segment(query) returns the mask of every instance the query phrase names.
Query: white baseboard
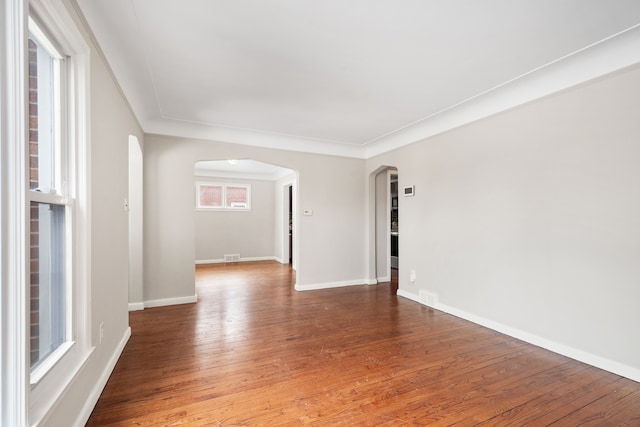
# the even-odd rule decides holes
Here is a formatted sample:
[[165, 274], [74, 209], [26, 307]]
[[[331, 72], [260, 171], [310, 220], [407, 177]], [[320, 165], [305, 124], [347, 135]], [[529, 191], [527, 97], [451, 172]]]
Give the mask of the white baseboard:
[[418, 303], [421, 303], [419, 299], [419, 295], [411, 293], [399, 288], [397, 291], [397, 295], [409, 299]]
[[163, 299], [155, 300], [149, 300], [144, 302], [144, 308], [158, 307], [163, 306], [175, 305], [193, 303], [197, 303], [197, 295], [192, 295], [194, 296], [180, 297]]
[[145, 307], [144, 302], [140, 302], [138, 303], [129, 303], [128, 306], [128, 310], [129, 312], [134, 311], [144, 310]]
[[[278, 258], [274, 256], [267, 256], [265, 257], [252, 257], [240, 258], [238, 262], [264, 261], [269, 261], [273, 260], [281, 263], [285, 263]], [[197, 265], [210, 264], [214, 264], [225, 263], [225, 259], [210, 259], [206, 260], [196, 260], [195, 263]]]
[[156, 300], [152, 300], [136, 303], [128, 303], [128, 312], [144, 310], [146, 308], [165, 306], [183, 304], [193, 303], [197, 302], [197, 295], [189, 297], [183, 297], [163, 299]]
[[83, 407], [79, 413], [73, 426], [81, 427], [86, 424], [107, 382], [131, 335], [131, 329], [130, 327], [126, 329], [124, 334], [119, 343], [100, 376], [87, 398]]
[[390, 282], [391, 280], [390, 276], [386, 276], [382, 277], [378, 277], [377, 280], [378, 283], [383, 282]]
[[625, 377], [635, 381], [640, 382], [640, 369], [639, 369], [574, 348], [512, 327], [451, 307], [441, 303], [435, 303], [434, 308], [455, 316], [521, 340], [573, 359], [590, 365]]
[[214, 264], [223, 263], [225, 262], [224, 259], [209, 259], [207, 260], [195, 260], [195, 265]]
[[397, 295], [414, 301], [490, 329], [521, 340], [531, 344], [587, 364], [627, 378], [640, 383], [640, 369], [586, 352], [515, 328], [494, 321], [441, 303], [436, 300], [433, 306], [420, 300], [420, 296], [400, 289], [398, 289]]
[[333, 288], [350, 286], [363, 285], [371, 284], [370, 280], [364, 279], [359, 279], [351, 281], [330, 282], [317, 284], [303, 285], [295, 284], [295, 290], [300, 291], [317, 290]]

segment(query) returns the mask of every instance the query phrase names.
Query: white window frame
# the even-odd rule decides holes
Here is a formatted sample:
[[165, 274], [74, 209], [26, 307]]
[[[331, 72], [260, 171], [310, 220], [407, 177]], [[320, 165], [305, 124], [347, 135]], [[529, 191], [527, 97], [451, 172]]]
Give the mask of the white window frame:
[[25, 190], [27, 169], [26, 154], [27, 149], [25, 64], [26, 42], [23, 37], [26, 32], [26, 1], [0, 0], [0, 55], [0, 219], [0, 273], [1, 277], [0, 296], [0, 317], [3, 323], [0, 329], [0, 425], [15, 426], [27, 425], [28, 416], [27, 409], [28, 379], [29, 368], [27, 346], [27, 290], [25, 285], [27, 280], [26, 267], [27, 244], [26, 237], [26, 197]]
[[[31, 0], [29, 14], [37, 23], [46, 35], [55, 41], [66, 58], [66, 118], [67, 166], [73, 170], [62, 183], [66, 194], [73, 196], [72, 200], [64, 197], [60, 201], [64, 202], [72, 220], [68, 225], [67, 236], [71, 248], [67, 264], [67, 272], [72, 278], [67, 296], [69, 333], [67, 342], [59, 347], [40, 368], [29, 375], [29, 364], [25, 365], [29, 382], [27, 399], [29, 424], [37, 424], [46, 421], [48, 415], [73, 379], [86, 363], [93, 349], [91, 339], [90, 292], [90, 190], [89, 90], [90, 48], [61, 0]], [[34, 197], [47, 199], [53, 195], [41, 194]], [[25, 340], [30, 336], [26, 330]], [[24, 183], [24, 188], [28, 188], [28, 183]], [[31, 193], [29, 199], [35, 199]]]
[[[28, 191], [28, 201], [47, 205], [64, 207], [65, 214], [64, 219], [64, 237], [63, 258], [65, 262], [64, 294], [65, 298], [64, 333], [64, 342], [49, 355], [42, 359], [37, 366], [31, 369], [30, 384], [36, 385], [73, 345], [73, 326], [71, 308], [72, 301], [69, 297], [72, 293], [74, 280], [72, 259], [74, 212], [73, 208], [75, 201], [74, 195], [68, 184], [73, 181], [74, 168], [70, 168], [70, 157], [73, 153], [69, 146], [69, 141], [66, 129], [68, 107], [66, 100], [67, 93], [66, 84], [68, 80], [66, 63], [66, 59], [50, 39], [44, 32], [41, 26], [33, 17], [29, 17], [29, 29], [41, 48], [57, 61], [55, 72], [52, 76], [54, 80], [54, 109], [61, 109], [53, 113], [53, 128], [55, 132], [53, 144], [55, 161], [54, 187]], [[44, 223], [40, 222], [41, 231]], [[38, 80], [40, 89], [42, 81]]]
[[[195, 192], [196, 202], [196, 209], [206, 211], [251, 211], [251, 184], [227, 183], [216, 182], [198, 181], [196, 184]], [[209, 186], [222, 187], [222, 207], [217, 207], [209, 206], [201, 204], [200, 194], [200, 190], [202, 186], [206, 187]], [[227, 188], [230, 187], [245, 188], [247, 192], [247, 206], [227, 206]]]

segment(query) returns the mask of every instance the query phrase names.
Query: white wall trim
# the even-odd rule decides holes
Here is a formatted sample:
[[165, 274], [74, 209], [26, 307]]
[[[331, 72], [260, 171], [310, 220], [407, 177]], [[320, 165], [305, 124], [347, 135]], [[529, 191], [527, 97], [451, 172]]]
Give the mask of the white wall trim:
[[280, 134], [256, 130], [249, 130], [204, 123], [198, 123], [170, 118], [160, 118], [142, 120], [142, 125], [146, 133], [185, 138], [190, 138], [275, 149], [326, 155], [337, 155], [345, 157], [362, 158], [362, 145], [339, 141], [331, 141]]
[[171, 118], [145, 119], [142, 124], [146, 133], [217, 141], [228, 143], [366, 159], [495, 114], [625, 68], [640, 62], [640, 51], [637, 47], [640, 40], [640, 26], [636, 25], [624, 31], [522, 75], [443, 110], [364, 143], [343, 141], [328, 141], [274, 133], [179, 120]]
[[640, 370], [578, 349], [559, 343], [555, 342], [539, 336], [487, 319], [441, 303], [436, 303], [433, 308], [488, 328], [562, 355], [566, 356], [578, 361], [588, 364], [625, 377], [635, 381], [640, 382]]
[[414, 301], [479, 325], [518, 339], [561, 355], [571, 358], [575, 360], [625, 377], [640, 383], [640, 369], [636, 368], [571, 347], [503, 324], [438, 302], [437, 301], [432, 305], [421, 302], [418, 295], [399, 289], [397, 295]]
[[206, 259], [204, 260], [195, 260], [195, 265], [199, 265], [214, 264], [224, 263], [224, 259]]
[[[240, 258], [239, 262], [263, 261], [277, 261], [281, 263], [285, 263], [278, 258], [274, 256], [267, 256], [265, 257], [250, 257]], [[213, 264], [225, 263], [225, 259], [209, 259], [207, 260], [196, 260], [195, 263], [196, 265]]]
[[391, 280], [390, 276], [382, 276], [377, 278], [377, 282], [387, 282], [391, 281]]
[[137, 311], [144, 310], [145, 306], [144, 302], [139, 302], [135, 303], [129, 303], [128, 306], [128, 310], [129, 312], [133, 311]]
[[66, 383], [54, 400], [52, 404], [47, 408], [46, 412], [37, 414], [39, 419], [30, 418], [30, 422], [33, 427], [47, 424], [49, 418], [64, 398], [65, 395], [72, 385], [87, 366], [88, 362], [94, 353], [95, 347], [92, 347], [90, 351], [85, 356], [84, 360], [78, 365], [73, 367], [73, 374], [70, 376], [70, 380]]
[[180, 297], [162, 299], [154, 300], [149, 300], [144, 302], [144, 308], [158, 307], [163, 306], [176, 305], [193, 303], [197, 303], [197, 294], [192, 296]]
[[98, 380], [89, 394], [86, 401], [73, 425], [76, 427], [81, 427], [85, 425], [89, 418], [107, 382], [131, 335], [131, 329], [129, 326], [125, 331], [125, 332], [114, 352], [110, 358]]
[[356, 280], [333, 282], [329, 282], [316, 284], [303, 285], [295, 284], [295, 290], [300, 291], [317, 290], [334, 288], [350, 286], [361, 286], [365, 285], [376, 284], [377, 283], [371, 283], [372, 281], [368, 279], [356, 279]]
[[397, 295], [416, 302], [420, 303], [419, 296], [416, 294], [411, 293], [406, 291], [402, 289], [398, 289], [397, 291]]

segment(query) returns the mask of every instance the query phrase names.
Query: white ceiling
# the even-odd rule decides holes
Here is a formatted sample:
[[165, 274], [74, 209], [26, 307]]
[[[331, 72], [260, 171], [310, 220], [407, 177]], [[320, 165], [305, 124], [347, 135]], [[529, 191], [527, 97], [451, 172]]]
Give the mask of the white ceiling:
[[[602, 74], [640, 61], [640, 1], [636, 0], [142, 0], [77, 0], [145, 132], [359, 157], [367, 157], [527, 101]], [[618, 47], [614, 58], [602, 54], [603, 46]]]

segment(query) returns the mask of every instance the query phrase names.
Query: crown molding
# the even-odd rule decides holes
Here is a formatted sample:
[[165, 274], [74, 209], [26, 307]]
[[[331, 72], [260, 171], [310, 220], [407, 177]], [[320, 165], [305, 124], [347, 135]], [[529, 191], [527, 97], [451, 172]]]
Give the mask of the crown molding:
[[170, 119], [153, 119], [142, 122], [145, 133], [207, 140], [285, 150], [364, 159], [370, 158], [510, 109], [640, 63], [640, 24], [529, 72], [432, 115], [363, 144], [335, 142], [260, 131]]
[[570, 88], [640, 63], [640, 24], [604, 40], [582, 49], [464, 101], [449, 108], [420, 120], [368, 143], [364, 148], [363, 158], [370, 158], [401, 147], [513, 108], [535, 100]]
[[143, 121], [143, 127], [146, 133], [187, 138], [199, 139], [276, 149], [345, 157], [363, 158], [363, 148], [359, 145], [314, 139], [255, 130], [242, 129], [210, 124], [168, 119], [153, 120]]

